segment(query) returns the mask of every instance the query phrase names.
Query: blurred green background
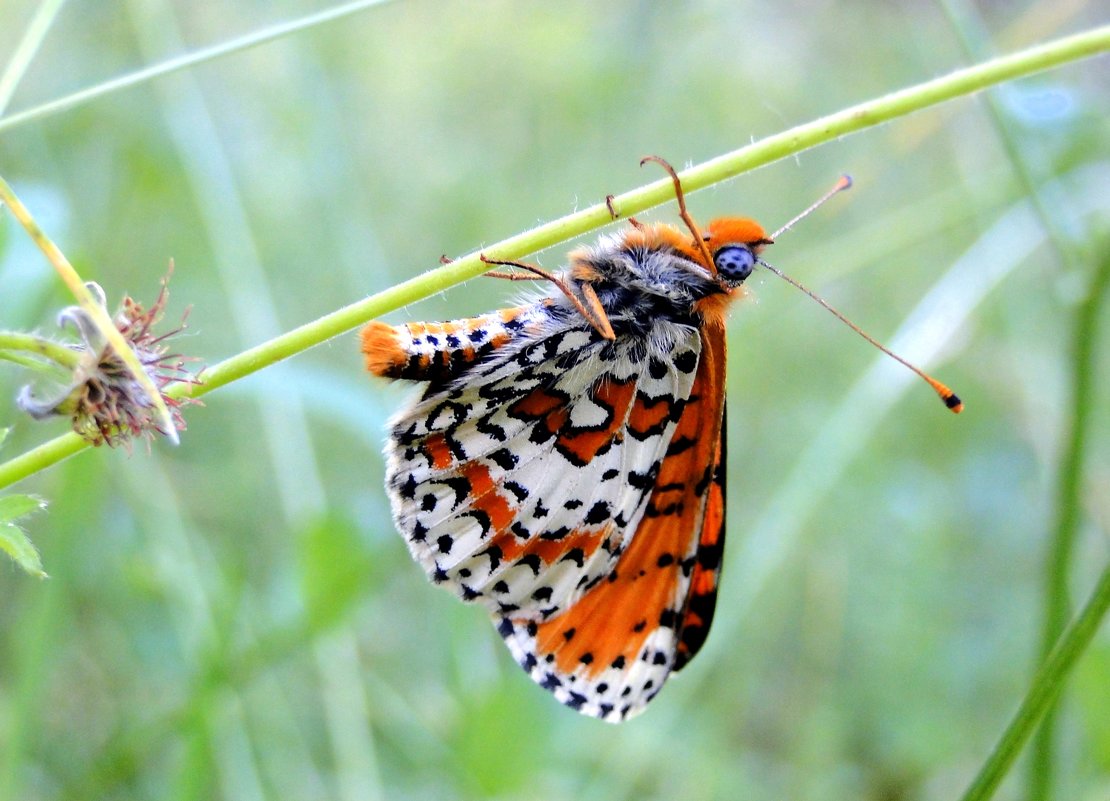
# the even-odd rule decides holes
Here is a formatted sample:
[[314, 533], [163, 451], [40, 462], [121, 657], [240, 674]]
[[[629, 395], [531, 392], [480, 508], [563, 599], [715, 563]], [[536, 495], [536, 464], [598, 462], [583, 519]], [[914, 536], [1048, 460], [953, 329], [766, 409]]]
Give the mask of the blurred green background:
[[[776, 228], [847, 171], [857, 187], [805, 221], [767, 254], [775, 264], [823, 293], [873, 334], [924, 360], [967, 401], [963, 417], [948, 416], [927, 389], [780, 280], [759, 276], [730, 321], [728, 543], [717, 621], [705, 650], [638, 719], [615, 728], [564, 710], [515, 666], [484, 615], [427, 584], [391, 525], [382, 485], [384, 421], [412, 390], [367, 378], [352, 334], [214, 393], [188, 412], [182, 446], [87, 452], [18, 486], [51, 502], [29, 525], [51, 579], [38, 582], [5, 562], [0, 569], [0, 787], [2, 798], [235, 799], [951, 799], [966, 786], [1022, 697], [1037, 659], [1059, 461], [1071, 420], [1072, 327], [1098, 257], [1106, 259], [1110, 176], [1107, 63], [1104, 57], [1004, 86], [985, 97], [957, 101], [814, 150], [690, 197], [693, 215], [749, 214]], [[211, 363], [458, 255], [658, 177], [636, 166], [650, 152], [680, 165], [704, 160], [785, 128], [970, 63], [961, 34], [998, 53], [1098, 24], [1106, 9], [1093, 2], [948, 3], [718, 2], [395, 2], [0, 132], [0, 170], [86, 278], [101, 282], [113, 304], [126, 292], [150, 301], [173, 258], [169, 324], [190, 306], [189, 329], [175, 347]], [[13, 113], [152, 63], [330, 6], [321, 0], [206, 2], [67, 3], [9, 106]], [[1110, 636], [1103, 630], [1070, 680], [1060, 719], [1055, 797], [1088, 801], [1110, 798]], [[1103, 313], [1071, 595], [1079, 603], [1110, 556], [1110, 320]], [[53, 315], [70, 300], [41, 256], [6, 213], [0, 216], [0, 327], [54, 332]], [[518, 287], [478, 280], [389, 315], [391, 321], [461, 317], [511, 302]], [[67, 429], [21, 417], [12, 400], [28, 374], [0, 363], [0, 425], [14, 426], [6, 458]], [[0, 0], [0, 66], [7, 62], [39, 3]], [[1028, 201], [1034, 186], [1063, 247], [1050, 244]], [[1024, 798], [1025, 759], [998, 796]], [[536, 256], [549, 269], [559, 266], [563, 247]], [[672, 220], [673, 204], [644, 216]]]

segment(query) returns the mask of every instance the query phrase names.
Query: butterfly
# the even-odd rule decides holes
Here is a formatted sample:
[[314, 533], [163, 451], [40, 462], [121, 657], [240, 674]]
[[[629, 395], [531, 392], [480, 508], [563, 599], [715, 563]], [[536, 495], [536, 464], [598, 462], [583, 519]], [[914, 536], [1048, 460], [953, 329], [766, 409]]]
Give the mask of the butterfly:
[[673, 672], [683, 669], [704, 645], [714, 614], [725, 533], [725, 315], [771, 239], [758, 223], [738, 216], [715, 219], [701, 231], [686, 212], [680, 180], [667, 163], [649, 156], [669, 170], [687, 231], [669, 224], [636, 222], [568, 255], [568, 266], [558, 275], [518, 262], [505, 262], [549, 281], [549, 291], [514, 307], [466, 319], [394, 326], [371, 321], [360, 334], [366, 366], [373, 375], [424, 383], [423, 393], [389, 423], [386, 485], [396, 525], [429, 578], [469, 603], [484, 605], [514, 658], [534, 681], [574, 710], [615, 723], [641, 712]]

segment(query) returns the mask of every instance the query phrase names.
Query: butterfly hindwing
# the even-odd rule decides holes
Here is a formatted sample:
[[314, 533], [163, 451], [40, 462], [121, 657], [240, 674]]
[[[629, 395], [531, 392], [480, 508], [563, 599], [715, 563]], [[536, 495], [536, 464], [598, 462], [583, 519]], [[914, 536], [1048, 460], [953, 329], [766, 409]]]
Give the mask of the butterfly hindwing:
[[414, 555], [434, 581], [453, 588], [463, 600], [482, 603], [495, 615], [542, 622], [570, 608], [579, 597], [607, 578], [649, 506], [648, 497], [695, 380], [701, 342], [694, 328], [674, 325], [647, 348], [640, 341], [608, 342], [587, 327], [545, 324], [541, 310], [527, 313], [533, 322], [452, 381], [430, 386], [424, 397], [392, 422], [387, 480], [397, 522]]

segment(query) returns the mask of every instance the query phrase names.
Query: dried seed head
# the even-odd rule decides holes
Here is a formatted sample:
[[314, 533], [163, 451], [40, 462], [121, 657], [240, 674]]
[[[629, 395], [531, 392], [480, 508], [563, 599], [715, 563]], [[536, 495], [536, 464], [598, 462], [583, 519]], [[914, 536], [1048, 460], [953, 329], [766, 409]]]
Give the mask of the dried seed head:
[[[23, 388], [18, 397], [19, 406], [37, 420], [58, 415], [71, 418], [74, 431], [93, 445], [128, 446], [134, 437], [168, 433], [159, 426], [151, 399], [95, 326], [88, 312], [76, 305], [63, 310], [58, 317], [59, 327], [73, 326], [81, 342], [74, 346], [82, 355], [67, 387], [51, 400], [35, 399], [29, 386]], [[185, 329], [186, 312], [178, 328], [163, 334], [155, 334], [153, 329], [163, 316], [168, 295], [167, 276], [155, 301], [148, 309], [127, 295], [113, 321], [160, 392], [177, 430], [186, 429], [181, 406], [197, 401], [169, 397], [163, 391], [168, 385], [181, 382], [197, 384], [197, 373], [186, 366], [195, 359], [168, 352], [167, 341]], [[106, 308], [105, 293], [96, 283], [88, 283], [88, 287], [100, 305]]]

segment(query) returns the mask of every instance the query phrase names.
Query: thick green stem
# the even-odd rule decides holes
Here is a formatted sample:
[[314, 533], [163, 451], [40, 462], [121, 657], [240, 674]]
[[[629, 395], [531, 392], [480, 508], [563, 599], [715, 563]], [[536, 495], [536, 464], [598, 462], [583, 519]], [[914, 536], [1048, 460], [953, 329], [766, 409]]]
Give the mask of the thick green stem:
[[1106, 565], [1092, 594], [1080, 614], [1067, 629], [1035, 676], [1031, 686], [1013, 718], [970, 786], [960, 801], [985, 801], [991, 797], [1009, 770], [1044, 714], [1056, 700], [1071, 669], [1090, 643], [1110, 607], [1110, 565]]
[[[692, 192], [829, 141], [997, 84], [1110, 50], [1110, 25], [1008, 55], [869, 101], [791, 129], [680, 172], [685, 191]], [[420, 275], [377, 294], [336, 311], [221, 362], [205, 372], [203, 385], [178, 385], [167, 390], [170, 397], [199, 396], [345, 332], [387, 312], [442, 291], [479, 275], [489, 268], [476, 251], [448, 265]], [[596, 229], [613, 221], [604, 202], [509, 238], [482, 251], [487, 256], [502, 259], [517, 259]], [[66, 435], [0, 465], [0, 489], [82, 449], [74, 435]], [[662, 178], [613, 198], [614, 209], [626, 217], [674, 199], [674, 188], [669, 178]]]

